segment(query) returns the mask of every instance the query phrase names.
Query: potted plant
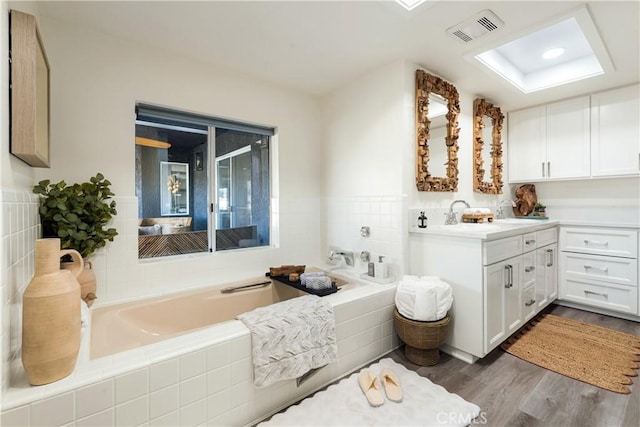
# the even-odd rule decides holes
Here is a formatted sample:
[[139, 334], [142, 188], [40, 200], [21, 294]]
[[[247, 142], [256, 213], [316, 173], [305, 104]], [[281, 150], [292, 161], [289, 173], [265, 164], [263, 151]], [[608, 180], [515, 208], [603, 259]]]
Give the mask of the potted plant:
[[534, 206], [534, 210], [533, 215], [542, 217], [546, 216], [546, 206], [543, 204], [539, 202], [537, 202]]
[[114, 196], [109, 187], [111, 183], [99, 172], [95, 177], [91, 177], [89, 181], [79, 184], [67, 185], [64, 180], [54, 184], [47, 180], [40, 181], [33, 189], [34, 193], [42, 196], [39, 211], [41, 220], [43, 237], [56, 237], [61, 239], [61, 249], [74, 249], [79, 252], [85, 261], [87, 267], [78, 278], [82, 289], [82, 299], [90, 306], [95, 298], [96, 286], [95, 274], [91, 268], [91, 263], [87, 259], [97, 250], [105, 246], [107, 241], [113, 241], [118, 234], [115, 228], [104, 228], [117, 213], [115, 201], [108, 201]]

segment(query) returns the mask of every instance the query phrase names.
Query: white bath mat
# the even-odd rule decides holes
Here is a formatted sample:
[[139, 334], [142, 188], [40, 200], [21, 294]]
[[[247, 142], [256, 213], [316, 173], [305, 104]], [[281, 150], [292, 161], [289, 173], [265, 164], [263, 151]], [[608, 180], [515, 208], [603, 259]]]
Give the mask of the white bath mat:
[[289, 407], [285, 412], [274, 415], [269, 421], [259, 424], [259, 426], [462, 426], [470, 424], [473, 419], [479, 415], [481, 409], [476, 405], [466, 401], [456, 394], [450, 393], [440, 386], [397, 363], [388, 357], [366, 368], [377, 376], [383, 368], [390, 368], [397, 374], [405, 397], [401, 403], [394, 403], [385, 398], [385, 403], [379, 407], [371, 407], [358, 385], [357, 372], [296, 405]]

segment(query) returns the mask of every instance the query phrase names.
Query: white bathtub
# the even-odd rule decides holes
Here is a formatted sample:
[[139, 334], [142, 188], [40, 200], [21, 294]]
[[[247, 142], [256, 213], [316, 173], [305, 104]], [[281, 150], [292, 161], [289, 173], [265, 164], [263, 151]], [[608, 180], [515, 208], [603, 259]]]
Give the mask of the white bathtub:
[[[294, 381], [283, 381], [262, 389], [253, 387], [249, 330], [239, 321], [231, 320], [238, 314], [259, 306], [299, 296], [301, 292], [280, 284], [234, 294], [220, 294], [220, 288], [200, 290], [139, 302], [93, 309], [91, 360], [79, 361], [75, 372], [70, 377], [46, 386], [30, 387], [22, 377], [3, 396], [3, 421], [10, 420], [16, 425], [38, 425], [39, 417], [51, 410], [50, 417], [43, 418], [50, 424], [103, 425], [139, 425], [143, 424], [186, 425], [248, 425], [260, 420], [363, 365], [380, 357], [398, 346], [399, 341], [393, 329], [392, 316], [394, 305], [395, 284], [386, 285], [370, 284], [352, 280], [336, 293], [326, 297], [334, 307], [338, 345], [338, 361], [323, 368], [298, 389]], [[212, 300], [217, 309], [210, 309]]]

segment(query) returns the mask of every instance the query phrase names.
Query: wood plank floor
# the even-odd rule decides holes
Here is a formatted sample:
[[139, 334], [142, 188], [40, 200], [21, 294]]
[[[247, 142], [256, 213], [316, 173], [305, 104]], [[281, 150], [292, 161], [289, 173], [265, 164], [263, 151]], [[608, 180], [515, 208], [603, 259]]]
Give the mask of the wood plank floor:
[[[567, 427], [571, 426], [640, 427], [640, 377], [635, 377], [631, 395], [623, 395], [604, 390], [563, 376], [526, 362], [497, 348], [486, 357], [471, 365], [444, 354], [439, 364], [432, 367], [421, 367], [408, 361], [401, 348], [384, 357], [391, 357], [397, 362], [481, 407], [482, 415], [477, 419], [477, 423], [489, 426], [550, 426]], [[560, 306], [553, 305], [546, 311], [557, 315], [602, 326], [640, 336], [640, 323], [625, 320]]]
[[[400, 364], [465, 399], [478, 405], [481, 409], [481, 414], [472, 425], [530, 427], [640, 427], [640, 378], [635, 376], [631, 394], [624, 395], [608, 391], [558, 374], [524, 361], [497, 348], [484, 358], [473, 364], [468, 364], [443, 353], [439, 365], [423, 367], [410, 363], [404, 355], [404, 346], [383, 357], [390, 357]], [[551, 305], [545, 312], [605, 327], [640, 336], [640, 323], [561, 306]]]

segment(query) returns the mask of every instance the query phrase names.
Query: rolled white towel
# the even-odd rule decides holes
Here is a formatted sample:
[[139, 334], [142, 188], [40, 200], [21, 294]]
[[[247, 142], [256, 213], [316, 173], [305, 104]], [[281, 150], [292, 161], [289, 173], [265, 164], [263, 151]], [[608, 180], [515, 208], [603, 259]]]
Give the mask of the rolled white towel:
[[327, 289], [331, 287], [331, 278], [325, 275], [326, 276], [317, 276], [307, 277], [305, 283], [306, 281], [306, 287], [310, 289], [318, 290]]
[[302, 285], [306, 286], [307, 279], [313, 277], [326, 277], [326, 274], [323, 272], [310, 272], [308, 273], [302, 273], [300, 276], [300, 280]]
[[468, 208], [464, 209], [463, 214], [489, 214], [491, 213], [491, 209], [487, 208], [479, 208], [475, 207], [477, 208]]
[[447, 312], [451, 307], [453, 301], [452, 290], [449, 284], [433, 276], [424, 276], [420, 278], [416, 276], [404, 276], [400, 282], [396, 291], [395, 300], [398, 311], [404, 316], [414, 320], [423, 321], [432, 321], [439, 320], [445, 317]]

